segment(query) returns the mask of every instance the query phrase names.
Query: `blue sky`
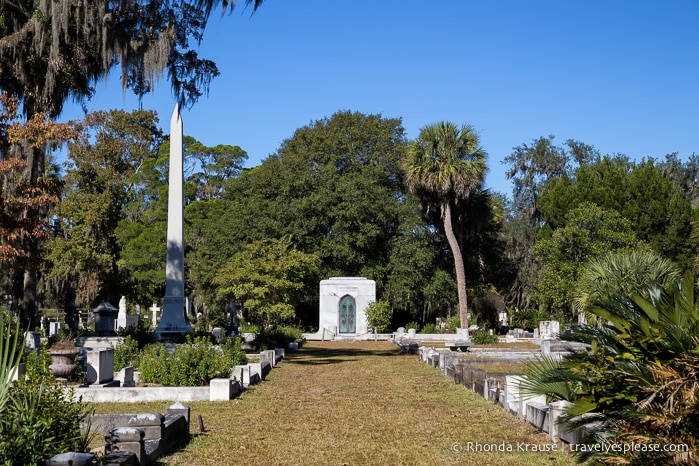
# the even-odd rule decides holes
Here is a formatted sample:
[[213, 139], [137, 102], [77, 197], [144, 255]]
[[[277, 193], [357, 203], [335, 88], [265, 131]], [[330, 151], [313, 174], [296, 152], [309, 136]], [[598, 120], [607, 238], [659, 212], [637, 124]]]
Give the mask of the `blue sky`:
[[[230, 15], [213, 14], [199, 52], [217, 63], [221, 72], [206, 96], [193, 109], [183, 111], [184, 131], [209, 146], [220, 144], [238, 145], [249, 153], [248, 166], [256, 166], [292, 135], [296, 129], [343, 109], [400, 118], [409, 138], [416, 138], [422, 125], [444, 120], [474, 125], [488, 154], [490, 171], [486, 184], [496, 192], [512, 193], [502, 160], [516, 147], [542, 136], [555, 135], [557, 144], [572, 138], [594, 146], [603, 154], [623, 153], [635, 159], [677, 152], [683, 160], [699, 149], [699, 1], [693, 0], [557, 0], [446, 0], [429, 2], [413, 0], [266, 0], [254, 16], [240, 6]], [[106, 83], [98, 84], [96, 96], [88, 105], [88, 110], [135, 109], [138, 105], [134, 98], [124, 99], [116, 74]], [[143, 108], [157, 110], [166, 133], [174, 103], [167, 83], [160, 82], [154, 95], [145, 98]], [[77, 106], [67, 106], [60, 121], [82, 117]]]

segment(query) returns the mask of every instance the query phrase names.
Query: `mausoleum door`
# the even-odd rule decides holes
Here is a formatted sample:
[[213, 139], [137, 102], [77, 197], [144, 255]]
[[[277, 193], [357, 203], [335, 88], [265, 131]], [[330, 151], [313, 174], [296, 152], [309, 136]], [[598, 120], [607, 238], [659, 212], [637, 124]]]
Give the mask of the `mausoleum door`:
[[339, 333], [356, 333], [356, 319], [355, 300], [350, 296], [345, 296], [340, 300]]

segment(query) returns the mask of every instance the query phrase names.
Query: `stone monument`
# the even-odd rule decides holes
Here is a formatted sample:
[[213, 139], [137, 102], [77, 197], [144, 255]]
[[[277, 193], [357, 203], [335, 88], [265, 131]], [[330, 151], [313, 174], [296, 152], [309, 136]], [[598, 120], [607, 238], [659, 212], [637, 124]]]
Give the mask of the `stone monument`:
[[185, 313], [186, 303], [184, 292], [184, 224], [183, 163], [183, 126], [178, 104], [176, 105], [171, 119], [169, 177], [168, 212], [167, 243], [166, 278], [165, 296], [163, 302], [161, 319], [155, 331], [157, 337], [161, 340], [167, 339], [175, 335], [183, 334], [191, 331], [192, 327], [187, 321]]

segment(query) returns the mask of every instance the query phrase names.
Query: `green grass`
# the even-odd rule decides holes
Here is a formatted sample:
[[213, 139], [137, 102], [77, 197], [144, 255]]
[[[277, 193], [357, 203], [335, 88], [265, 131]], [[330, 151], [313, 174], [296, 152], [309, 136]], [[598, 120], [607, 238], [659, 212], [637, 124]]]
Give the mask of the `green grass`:
[[[558, 452], [517, 452], [518, 447], [536, 448], [549, 445], [547, 437], [490, 402], [454, 383], [436, 370], [419, 362], [415, 355], [401, 355], [394, 345], [386, 342], [337, 343], [331, 342], [310, 342], [298, 353], [290, 356], [261, 384], [245, 392], [240, 398], [226, 402], [192, 402], [192, 440], [179, 451], [161, 459], [160, 464], [183, 465], [207, 465], [230, 464], [263, 465], [319, 464], [394, 465], [568, 465], [574, 463], [568, 455]], [[170, 402], [141, 404], [95, 404], [97, 412], [162, 412]], [[512, 447], [513, 452], [485, 452], [469, 451], [469, 441], [475, 450], [490, 445]], [[198, 433], [197, 416], [202, 416], [206, 432]]]

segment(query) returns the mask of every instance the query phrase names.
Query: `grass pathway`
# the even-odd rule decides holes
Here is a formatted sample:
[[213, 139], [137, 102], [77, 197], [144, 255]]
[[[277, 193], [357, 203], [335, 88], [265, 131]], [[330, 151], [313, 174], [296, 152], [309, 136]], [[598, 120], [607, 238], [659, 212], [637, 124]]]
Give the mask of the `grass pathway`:
[[[574, 462], [561, 452], [524, 451], [520, 450], [550, 447], [545, 436], [490, 402], [452, 382], [435, 369], [421, 364], [415, 355], [401, 355], [393, 344], [385, 342], [308, 342], [300, 352], [291, 355], [273, 370], [263, 383], [245, 392], [240, 398], [226, 402], [191, 402], [193, 439], [182, 450], [162, 459], [160, 464], [183, 465], [454, 465], [568, 465]], [[162, 411], [170, 403], [151, 403], [135, 405], [95, 405], [99, 412], [127, 412]], [[201, 414], [206, 431], [199, 434], [196, 419]], [[514, 451], [468, 451], [478, 449], [510, 448]]]

